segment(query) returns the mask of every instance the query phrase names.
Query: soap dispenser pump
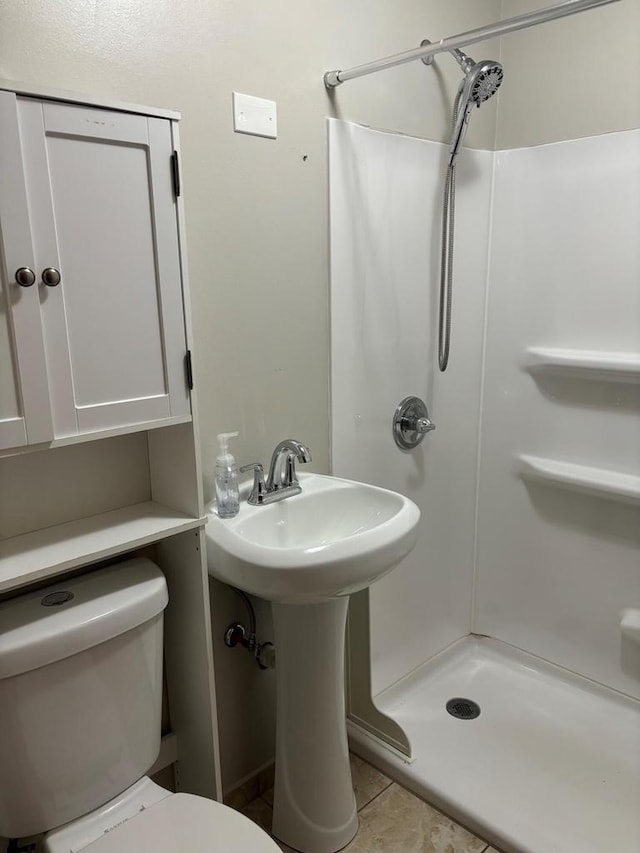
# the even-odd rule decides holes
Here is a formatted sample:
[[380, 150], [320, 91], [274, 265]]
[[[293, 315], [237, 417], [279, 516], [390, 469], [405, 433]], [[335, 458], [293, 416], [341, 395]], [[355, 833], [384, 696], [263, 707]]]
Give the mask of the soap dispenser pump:
[[238, 471], [236, 462], [232, 454], [228, 450], [228, 439], [239, 436], [239, 432], [219, 433], [217, 437], [220, 446], [215, 467], [215, 486], [217, 509], [217, 513], [220, 518], [231, 518], [237, 515], [239, 511], [239, 500]]

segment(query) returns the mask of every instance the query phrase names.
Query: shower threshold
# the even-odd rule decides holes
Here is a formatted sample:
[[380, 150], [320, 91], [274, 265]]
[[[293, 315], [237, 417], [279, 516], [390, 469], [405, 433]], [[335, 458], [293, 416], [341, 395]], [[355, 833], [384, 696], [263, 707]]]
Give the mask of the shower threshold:
[[[376, 705], [403, 727], [412, 744], [414, 761], [408, 764], [356, 726], [349, 725], [351, 748], [405, 786], [508, 853], [638, 853], [640, 849], [640, 703], [494, 640], [470, 636], [458, 642], [376, 698]], [[447, 703], [458, 696], [479, 705], [479, 716], [459, 719], [447, 712]]]

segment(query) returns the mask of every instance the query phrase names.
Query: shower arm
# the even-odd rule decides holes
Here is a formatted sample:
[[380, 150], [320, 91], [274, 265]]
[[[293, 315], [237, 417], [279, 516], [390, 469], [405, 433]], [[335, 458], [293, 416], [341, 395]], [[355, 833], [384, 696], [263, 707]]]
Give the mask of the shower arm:
[[427, 60], [437, 54], [451, 51], [484, 40], [504, 35], [525, 28], [615, 2], [620, 0], [567, 0], [561, 3], [478, 28], [400, 53], [346, 70], [336, 70], [325, 72], [324, 83], [329, 90], [349, 80], [419, 59]]

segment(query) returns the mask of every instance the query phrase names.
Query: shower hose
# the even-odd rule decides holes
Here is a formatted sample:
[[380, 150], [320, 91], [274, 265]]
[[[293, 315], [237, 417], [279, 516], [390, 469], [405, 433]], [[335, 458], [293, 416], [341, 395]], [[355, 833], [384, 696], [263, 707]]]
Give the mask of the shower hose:
[[[453, 279], [453, 264], [455, 209], [455, 162], [447, 167], [444, 189], [442, 215], [442, 230], [440, 282], [439, 317], [439, 341], [438, 354], [440, 371], [444, 372], [447, 368], [449, 356], [451, 331], [451, 314]], [[457, 120], [461, 94], [459, 90], [454, 102], [453, 109], [452, 128], [455, 129]]]

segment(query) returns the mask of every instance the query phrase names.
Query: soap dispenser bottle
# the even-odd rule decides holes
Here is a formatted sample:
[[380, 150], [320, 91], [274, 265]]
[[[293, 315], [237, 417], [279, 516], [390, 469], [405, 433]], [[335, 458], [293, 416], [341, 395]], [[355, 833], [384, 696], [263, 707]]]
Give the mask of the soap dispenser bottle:
[[237, 515], [239, 511], [238, 469], [235, 459], [228, 451], [228, 439], [239, 436], [238, 432], [218, 434], [217, 438], [220, 446], [219, 454], [216, 458], [215, 473], [215, 486], [217, 509], [217, 513], [220, 518], [231, 518]]

